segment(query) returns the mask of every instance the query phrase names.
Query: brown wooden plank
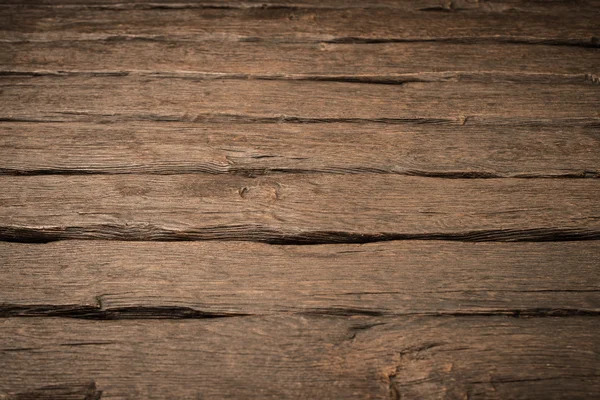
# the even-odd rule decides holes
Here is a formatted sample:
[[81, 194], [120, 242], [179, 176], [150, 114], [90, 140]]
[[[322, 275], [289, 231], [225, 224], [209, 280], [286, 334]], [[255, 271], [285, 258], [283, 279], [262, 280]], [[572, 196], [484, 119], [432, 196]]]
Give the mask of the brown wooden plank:
[[80, 385], [91, 380], [104, 399], [145, 398], [149, 399], [176, 398], [312, 398], [329, 399], [352, 398], [391, 399], [451, 398], [494, 399], [516, 398], [529, 399], [597, 398], [600, 393], [600, 378], [598, 374], [599, 333], [596, 318], [547, 318], [468, 317], [458, 318], [343, 318], [314, 316], [247, 317], [178, 321], [82, 321], [39, 318], [25, 319], [21, 318], [5, 319], [0, 325], [0, 361], [7, 366], [0, 378], [0, 393], [27, 392], [48, 385]]
[[422, 314], [445, 315], [488, 314], [531, 315], [600, 314], [600, 277], [597, 270], [600, 242], [530, 243], [469, 243], [416, 241], [312, 246], [275, 246], [257, 243], [233, 242], [150, 243], [68, 241], [42, 245], [0, 243], [0, 254], [3, 259], [0, 275], [0, 316], [57, 315], [87, 318], [180, 318], [209, 315], [266, 314], [278, 312], [389, 315]]
[[[0, 39], [9, 41], [88, 40], [162, 40], [166, 39], [189, 40], [267, 40], [309, 42], [398, 41], [443, 41], [539, 43], [598, 47], [598, 13], [588, 9], [568, 11], [560, 8], [553, 12], [511, 12], [510, 6], [495, 12], [459, 12], [455, 13], [401, 10], [392, 8], [345, 9], [291, 8], [287, 7], [233, 8], [205, 8], [145, 9], [129, 8], [121, 10], [83, 7], [4, 7], [0, 22], [2, 28]], [[437, 11], [444, 7], [432, 6]]]
[[149, 75], [184, 76], [203, 76], [207, 79], [223, 77], [242, 79], [285, 79], [340, 80], [381, 83], [391, 83], [415, 80], [432, 81], [454, 80], [487, 82], [572, 83], [596, 82], [600, 72], [600, 55], [598, 51], [579, 47], [535, 46], [516, 44], [469, 44], [435, 43], [307, 44], [256, 42], [117, 41], [101, 42], [88, 41], [60, 42], [44, 42], [4, 43], [0, 58], [1, 74], [22, 72], [57, 74], [145, 73]]
[[107, 9], [150, 8], [162, 9], [177, 8], [286, 8], [317, 8], [336, 9], [359, 8], [388, 8], [412, 11], [446, 11], [499, 12], [516, 11], [557, 13], [562, 12], [582, 12], [597, 11], [598, 0], [563, 0], [548, 2], [541, 2], [533, 0], [481, 0], [476, 2], [469, 0], [456, 0], [450, 1], [440, 0], [330, 0], [325, 2], [317, 0], [245, 0], [241, 1], [219, 0], [199, 0], [195, 1], [169, 0], [133, 0], [125, 2], [121, 0], [95, 0], [91, 1], [73, 0], [1, 0], [0, 5], [30, 5], [56, 7], [99, 8]]
[[326, 175], [287, 174], [254, 178], [231, 175], [188, 175], [156, 176], [148, 175], [45, 176], [0, 176], [0, 214], [1, 236], [6, 239], [27, 240], [48, 240], [72, 238], [147, 240], [231, 239], [304, 242], [355, 242], [411, 238], [469, 240], [541, 240], [596, 239], [600, 237], [600, 204], [597, 200], [600, 194], [600, 184], [595, 180], [535, 180], [513, 179], [456, 180], [390, 175]]
[[560, 85], [499, 83], [494, 85], [464, 82], [410, 82], [399, 85], [368, 85], [344, 82], [249, 81], [229, 80], [179, 79], [137, 76], [84, 77], [76, 76], [5, 76], [0, 79], [0, 118], [6, 120], [33, 121], [119, 121], [123, 120], [249, 122], [333, 122], [450, 123], [461, 125], [468, 123], [528, 125], [558, 121], [564, 124], [574, 121], [597, 126], [600, 115], [600, 92], [595, 85], [564, 84]]
[[190, 173], [231, 173], [253, 175], [283, 173], [386, 173], [446, 177], [596, 177], [600, 175], [600, 136], [596, 135], [597, 128], [578, 126], [480, 126], [468, 124], [459, 127], [447, 125], [325, 124], [221, 124], [125, 122], [119, 124], [3, 122], [0, 126], [0, 174], [41, 174], [140, 173], [163, 174]]

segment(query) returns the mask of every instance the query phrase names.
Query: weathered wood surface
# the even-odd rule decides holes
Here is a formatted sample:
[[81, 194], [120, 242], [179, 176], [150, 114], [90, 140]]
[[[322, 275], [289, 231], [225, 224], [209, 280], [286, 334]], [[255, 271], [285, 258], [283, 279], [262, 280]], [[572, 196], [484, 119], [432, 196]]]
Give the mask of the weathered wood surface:
[[240, 1], [0, 0], [0, 399], [138, 399], [191, 398], [552, 399], [600, 398], [600, 247], [600, 180], [600, 170], [599, 1], [459, 0], [306, 0]]
[[23, 73], [85, 76], [136, 73], [152, 76], [199, 77], [206, 79], [240, 79], [321, 80], [392, 84], [409, 81], [438, 81], [459, 80], [469, 82], [512, 82], [560, 84], [565, 83], [598, 83], [600, 68], [600, 52], [592, 49], [574, 47], [491, 44], [486, 45], [418, 42], [414, 43], [326, 44], [307, 44], [256, 42], [196, 42], [150, 41], [68, 42], [59, 41], [47, 43], [28, 42], [20, 43], [2, 43], [3, 51], [0, 55], [0, 75]]
[[597, 0], [563, 0], [543, 2], [532, 0], [455, 0], [451, 1], [439, 0], [332, 0], [325, 1], [311, 0], [197, 0], [132, 0], [125, 2], [121, 0], [1, 0], [0, 5], [13, 6], [31, 5], [58, 8], [64, 7], [113, 9], [118, 10], [131, 8], [138, 9], [203, 8], [232, 9], [261, 8], [303, 8], [346, 9], [351, 8], [370, 9], [374, 8], [397, 9], [408, 11], [438, 11], [513, 12], [529, 12], [564, 13], [575, 14], [587, 12], [598, 12], [597, 8], [600, 4]]
[[105, 175], [83, 176], [0, 176], [0, 237], [6, 240], [37, 241], [78, 238], [96, 239], [165, 240], [219, 239], [301, 243], [354, 242], [401, 239], [498, 240], [551, 240], [596, 239], [600, 238], [600, 183], [596, 180], [584, 179], [572, 180], [478, 179], [463, 180], [385, 175], [286, 174], [253, 178], [233, 175]]
[[222, 315], [287, 313], [357, 315], [399, 315], [414, 314], [453, 315], [502, 314], [524, 316], [600, 314], [600, 277], [597, 272], [600, 242], [536, 243], [462, 243], [427, 241], [388, 242], [361, 245], [277, 246], [255, 243], [225, 242], [147, 243], [67, 241], [43, 245], [0, 243], [0, 253], [5, 255], [0, 275], [0, 316], [58, 316], [99, 319], [144, 318], [197, 318]]
[[367, 85], [344, 82], [311, 82], [232, 80], [179, 79], [137, 76], [82, 77], [76, 76], [5, 76], [0, 78], [0, 119], [14, 121], [121, 121], [126, 120], [221, 122], [338, 122], [447, 123], [459, 126], [469, 123], [490, 124], [580, 124], [596, 128], [600, 119], [600, 91], [596, 85], [582, 84], [567, 84], [563, 85], [498, 83], [494, 85], [462, 82], [407, 82], [400, 85]]
[[581, 126], [480, 126], [468, 124], [461, 126], [447, 125], [395, 125], [371, 123], [355, 124], [334, 123], [324, 124], [204, 124], [175, 122], [163, 124], [142, 121], [113, 124], [3, 122], [0, 126], [0, 174], [157, 174], [230, 173], [254, 176], [281, 173], [384, 173], [438, 177], [470, 178], [533, 177], [598, 177], [600, 173], [600, 136], [597, 128]]
[[87, 381], [85, 382], [70, 382], [66, 384], [53, 384], [26, 390], [16, 390], [9, 394], [0, 394], [0, 399], [5, 400], [86, 400], [100, 400], [103, 392], [98, 390], [94, 381]]
[[86, 40], [162, 40], [166, 39], [189, 40], [269, 40], [301, 42], [428, 41], [496, 42], [571, 45], [591, 47], [598, 47], [598, 12], [593, 3], [581, 2], [585, 6], [578, 13], [574, 6], [569, 13], [563, 5], [539, 12], [539, 5], [529, 12], [527, 2], [521, 2], [522, 12], [511, 12], [510, 3], [499, 4], [495, 11], [492, 5], [490, 12], [470, 11], [453, 13], [450, 17], [446, 12], [429, 12], [425, 10], [444, 11], [444, 6], [424, 6], [417, 2], [415, 10], [406, 10], [406, 6], [399, 8], [342, 9], [271, 7], [231, 8], [208, 7], [158, 8], [143, 9], [126, 7], [122, 9], [79, 7], [5, 7], [0, 23], [3, 28], [0, 39], [11, 41]]
[[269, 316], [177, 321], [88, 321], [38, 318], [30, 319], [6, 319], [0, 325], [0, 335], [3, 339], [0, 355], [3, 364], [11, 367], [3, 370], [0, 389], [4, 393], [21, 392], [22, 398], [30, 391], [49, 385], [90, 387], [92, 395], [102, 392], [102, 399], [284, 398], [457, 399], [503, 399], [512, 398], [535, 399], [591, 399], [600, 396], [600, 377], [598, 373], [598, 357], [600, 338], [596, 318], [424, 317], [412, 318], [295, 316]]

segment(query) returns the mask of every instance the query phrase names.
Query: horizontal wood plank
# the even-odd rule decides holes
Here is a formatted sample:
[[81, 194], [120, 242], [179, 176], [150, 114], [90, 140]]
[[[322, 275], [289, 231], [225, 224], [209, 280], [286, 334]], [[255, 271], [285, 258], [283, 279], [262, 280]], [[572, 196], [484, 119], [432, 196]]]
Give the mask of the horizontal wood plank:
[[[497, 42], [572, 45], [590, 47], [598, 47], [598, 12], [592, 7], [580, 12], [559, 9], [554, 12], [511, 12], [511, 7], [499, 7], [498, 12], [459, 12], [455, 13], [401, 10], [396, 8], [348, 9], [292, 8], [285, 7], [221, 8], [217, 7], [199, 8], [144, 9], [128, 8], [122, 10], [82, 7], [14, 7], [5, 7], [0, 17], [0, 39], [6, 41], [123, 40], [162, 40], [166, 39], [187, 40], [219, 40], [244, 41], [269, 40], [299, 42], [424, 41]], [[444, 7], [434, 6], [433, 10], [443, 11]]]
[[91, 8], [114, 9], [118, 10], [132, 8], [138, 9], [205, 8], [218, 8], [223, 9], [234, 8], [323, 8], [328, 9], [369, 8], [376, 8], [397, 9], [409, 11], [432, 11], [511, 12], [517, 11], [557, 13], [564, 12], [580, 12], [597, 11], [598, 0], [563, 0], [548, 2], [541, 2], [533, 0], [481, 0], [476, 2], [469, 0], [401, 0], [330, 0], [325, 2], [318, 0], [244, 0], [240, 1], [220, 0], [132, 0], [125, 2], [121, 0], [96, 0], [92, 1], [72, 0], [1, 0], [0, 5], [10, 6], [15, 5], [28, 5], [54, 7]]
[[399, 83], [407, 81], [442, 81], [453, 80], [486, 82], [573, 83], [598, 83], [600, 71], [600, 55], [598, 51], [581, 47], [535, 46], [516, 44], [499, 44], [407, 43], [337, 44], [333, 43], [309, 44], [250, 42], [113, 41], [105, 42], [83, 41], [79, 42], [48, 42], [4, 43], [0, 59], [0, 73], [71, 74], [104, 74], [144, 73], [148, 75], [185, 76], [202, 76], [206, 78], [267, 79], [342, 80], [370, 83]]
[[221, 124], [126, 122], [117, 124], [69, 123], [37, 123], [3, 122], [0, 126], [0, 174], [125, 174], [134, 173], [165, 174], [197, 173], [260, 175], [282, 173], [381, 173], [462, 178], [525, 177], [598, 177], [600, 173], [600, 136], [595, 128], [580, 126], [565, 127], [555, 126], [480, 126], [468, 124], [461, 126], [444, 125], [328, 124]]
[[233, 175], [182, 175], [4, 176], [0, 176], [0, 235], [5, 239], [42, 241], [71, 238], [149, 240], [239, 239], [243, 240], [307, 242], [359, 242], [396, 239], [525, 240], [599, 239], [600, 235], [600, 184], [595, 180], [534, 180], [512, 179], [455, 180], [389, 175], [285, 175], [250, 178]]
[[85, 321], [38, 318], [32, 319], [6, 319], [0, 323], [0, 362], [11, 367], [5, 369], [0, 380], [0, 394], [20, 393], [23, 399], [47, 385], [79, 388], [87, 381], [92, 394], [101, 393], [103, 399], [147, 398], [156, 399], [177, 397], [181, 399], [212, 398], [312, 398], [328, 399], [351, 398], [392, 399], [450, 398], [497, 399], [514, 398], [533, 399], [594, 398], [600, 396], [600, 379], [597, 368], [600, 338], [596, 319], [583, 317], [555, 318], [466, 317], [460, 318], [342, 318], [313, 316], [295, 317], [279, 316], [275, 317], [247, 317], [178, 321]]
[[51, 315], [80, 318], [112, 319], [129, 318], [199, 318], [212, 315], [265, 314], [280, 312], [336, 314], [393, 315], [419, 314], [450, 315], [482, 314], [541, 315], [600, 314], [600, 277], [597, 272], [600, 242], [532, 243], [462, 243], [417, 241], [374, 243], [365, 245], [279, 246], [255, 243], [233, 242], [152, 243], [146, 242], [89, 242], [72, 241], [38, 245], [0, 242], [0, 254], [3, 260], [0, 276], [0, 316], [20, 316]]
[[499, 83], [494, 85], [463, 82], [411, 82], [400, 85], [366, 85], [344, 82], [318, 82], [211, 80], [129, 76], [91, 77], [67, 76], [5, 76], [0, 79], [0, 119], [18, 121], [118, 121], [129, 120], [219, 122], [340, 122], [443, 123], [463, 125], [468, 123], [530, 125], [562, 122], [567, 125], [571, 122], [594, 126], [598, 126], [600, 95], [597, 86], [572, 84], [560, 85]]

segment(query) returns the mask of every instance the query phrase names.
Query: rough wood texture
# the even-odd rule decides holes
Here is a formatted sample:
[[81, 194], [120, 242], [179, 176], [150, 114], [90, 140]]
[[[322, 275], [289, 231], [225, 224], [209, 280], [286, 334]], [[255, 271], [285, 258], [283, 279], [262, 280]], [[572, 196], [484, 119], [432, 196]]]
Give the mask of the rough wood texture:
[[[0, 394], [0, 399], [5, 400], [86, 400], [100, 400], [102, 396], [102, 391], [97, 390], [94, 380], [87, 382], [70, 382], [66, 384], [52, 384], [47, 386], [37, 387], [35, 389], [11, 391], [12, 393], [4, 395]], [[10, 349], [3, 349], [2, 351], [10, 351]]]
[[597, 366], [600, 339], [596, 318], [579, 317], [559, 318], [462, 317], [394, 318], [305, 316], [301, 317], [274, 316], [178, 321], [86, 321], [51, 319], [6, 319], [0, 326], [0, 336], [4, 338], [0, 355], [2, 364], [12, 366], [4, 370], [0, 385], [0, 391], [7, 392], [32, 390], [59, 382], [64, 385], [93, 381], [104, 399], [146, 398], [151, 399], [178, 398], [182, 399], [213, 398], [313, 398], [328, 399], [351, 398], [389, 399], [449, 398], [496, 399], [519, 398], [528, 399], [595, 398], [600, 395], [600, 379]]
[[[207, 7], [161, 8], [159, 13], [153, 7], [142, 9], [135, 7], [116, 8], [64, 7], [9, 7], [4, 10], [0, 23], [3, 28], [0, 39], [11, 41], [86, 40], [158, 40], [170, 39], [185, 40], [229, 40], [240, 41], [272, 40], [290, 42], [368, 42], [423, 41], [533, 43], [598, 47], [598, 7], [584, 7], [580, 12], [566, 11], [564, 5], [541, 12], [529, 11], [511, 12], [511, 6], [506, 3], [489, 12], [468, 11], [453, 13], [450, 17], [441, 6], [418, 6], [414, 11], [399, 8], [343, 9], [276, 7], [229, 8]], [[527, 9], [526, 2], [520, 3]]]
[[339, 80], [371, 83], [399, 83], [412, 80], [433, 81], [457, 80], [486, 82], [573, 83], [597, 83], [600, 75], [600, 52], [581, 47], [535, 46], [524, 44], [462, 44], [425, 42], [403, 43], [370, 43], [366, 44], [239, 42], [211, 41], [206, 42], [172, 41], [112, 41], [104, 42], [90, 41], [70, 42], [59, 41], [47, 43], [28, 42], [18, 43], [4, 43], [0, 59], [0, 74], [23, 72], [42, 74], [117, 74], [127, 72], [144, 72], [148, 75], [188, 76], [192, 73], [206, 78], [253, 79]]
[[0, 5], [29, 5], [46, 6], [54, 8], [68, 7], [77, 8], [95, 8], [120, 10], [132, 8], [136, 9], [205, 8], [230, 9], [263, 8], [307, 8], [346, 9], [351, 8], [370, 9], [374, 8], [397, 9], [408, 11], [445, 11], [498, 12], [527, 12], [564, 13], [575, 14], [587, 12], [597, 12], [598, 0], [559, 0], [543, 2], [532, 0], [455, 0], [451, 1], [439, 0], [332, 0], [325, 1], [319, 0], [245, 0], [241, 1], [219, 0], [195, 0], [191, 1], [173, 0], [132, 0], [125, 2], [121, 0], [1, 0]]
[[600, 242], [538, 243], [500, 244], [494, 243], [410, 242], [392, 242], [361, 245], [277, 246], [256, 243], [224, 242], [162, 243], [88, 242], [70, 241], [35, 246], [15, 243], [0, 243], [0, 253], [6, 255], [0, 275], [0, 316], [50, 315], [81, 318], [109, 319], [132, 318], [199, 318], [223, 315], [271, 314], [281, 312], [362, 315], [403, 315], [408, 314], [463, 315], [473, 314], [544, 315], [600, 314], [600, 278], [597, 273]]
[[354, 242], [413, 238], [467, 240], [547, 240], [598, 239], [600, 235], [600, 184], [595, 180], [534, 180], [512, 179], [455, 180], [389, 175], [321, 175], [287, 174], [274, 177], [249, 178], [227, 175], [184, 175], [162, 176], [119, 175], [71, 176], [0, 176], [0, 205], [0, 235], [3, 239], [43, 241], [74, 238], [144, 240], [223, 239], [319, 243], [347, 241]]
[[596, 0], [256, 0], [234, 1], [212, 0], [0, 0], [0, 400], [198, 399], [600, 399], [600, 179], [600, 163], [600, 2]]
[[367, 85], [344, 82], [316, 82], [209, 80], [130, 76], [89, 77], [67, 76], [5, 76], [0, 78], [0, 119], [12, 121], [116, 121], [129, 120], [219, 122], [354, 122], [375, 121], [393, 123], [450, 123], [458, 126], [470, 123], [489, 124], [543, 124], [547, 123], [580, 124], [597, 128], [600, 117], [600, 91], [595, 85], [575, 84], [556, 85], [499, 83], [494, 85], [462, 82], [408, 82], [401, 85]]
[[302, 125], [294, 124], [221, 124], [126, 122], [117, 124], [61, 123], [35, 123], [5, 122], [0, 125], [0, 174], [124, 174], [142, 173], [159, 174], [228, 173], [248, 175], [287, 173], [386, 173], [435, 177], [470, 178], [517, 177], [598, 177], [600, 173], [600, 138], [596, 128], [581, 126], [564, 127], [560, 126], [481, 126], [423, 125], [347, 124], [339, 123]]

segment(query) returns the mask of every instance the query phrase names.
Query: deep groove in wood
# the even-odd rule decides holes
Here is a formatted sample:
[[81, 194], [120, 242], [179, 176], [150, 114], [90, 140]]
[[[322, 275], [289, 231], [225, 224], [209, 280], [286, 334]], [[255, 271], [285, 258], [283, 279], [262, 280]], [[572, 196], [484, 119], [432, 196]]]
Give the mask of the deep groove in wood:
[[[273, 117], [258, 117], [246, 115], [232, 114], [161, 115], [157, 114], [141, 114], [137, 115], [123, 114], [97, 114], [73, 112], [56, 113], [69, 119], [35, 118], [0, 117], [0, 122], [24, 122], [28, 123], [63, 122], [91, 122], [102, 123], [136, 121], [169, 122], [193, 122], [223, 124], [221, 123], [268, 124], [290, 123], [299, 124], [346, 123], [356, 124], [369, 123], [394, 124], [450, 124], [463, 125], [459, 119], [441, 118], [375, 118], [371, 119], [357, 118], [315, 118], [284, 115]], [[595, 123], [595, 119], [582, 122], [585, 124]], [[558, 124], [554, 120], [551, 124]], [[532, 123], [538, 124], [536, 120]], [[530, 123], [526, 120], [525, 124]]]
[[[98, 306], [80, 305], [54, 305], [48, 304], [38, 305], [0, 304], [0, 318], [31, 317], [54, 317], [93, 320], [153, 319], [205, 319], [243, 317], [255, 317], [264, 314], [230, 313], [209, 312], [186, 307], [164, 306], [141, 306], [119, 307], [104, 309]], [[340, 308], [332, 307], [330, 308], [318, 308], [295, 312], [279, 312], [269, 313], [263, 315], [280, 314], [291, 314], [312, 316], [350, 317], [354, 316], [371, 317], [488, 317], [503, 316], [517, 318], [578, 317], [595, 317], [600, 316], [600, 309], [542, 308], [505, 309], [479, 311], [451, 311], [404, 313], [393, 313], [370, 309]]]
[[341, 37], [319, 41], [325, 43], [352, 44], [370, 44], [393, 43], [428, 43], [469, 44], [488, 44], [495, 43], [516, 44], [533, 45], [556, 46], [565, 46], [591, 48], [595, 48], [600, 47], [600, 40], [596, 37], [591, 37], [587, 40], [573, 39], [550, 39], [526, 37], [509, 37], [496, 36], [492, 37], [441, 37], [428, 39], [394, 38], [345, 37]]
[[275, 167], [263, 168], [217, 167], [201, 165], [197, 167], [179, 167], [163, 168], [150, 166], [146, 168], [115, 169], [69, 168], [59, 168], [31, 169], [26, 170], [6, 168], [0, 168], [0, 175], [13, 176], [68, 175], [171, 175], [194, 174], [230, 174], [251, 177], [282, 174], [375, 174], [385, 174], [446, 179], [596, 179], [600, 178], [600, 173], [596, 171], [590, 171], [555, 173], [534, 173], [502, 174], [483, 171], [446, 171], [396, 170], [380, 169], [367, 167], [345, 168], [336, 167], [313, 169], [279, 168]]
[[128, 224], [129, 225], [103, 225], [35, 228], [18, 226], [0, 226], [0, 241], [23, 243], [47, 243], [63, 240], [109, 240], [132, 241], [188, 241], [211, 240], [260, 242], [277, 245], [359, 244], [403, 240], [436, 240], [470, 242], [539, 242], [600, 240], [600, 231], [587, 229], [555, 228], [509, 229], [497, 229], [451, 233], [390, 233], [368, 234], [334, 231], [320, 231], [296, 233], [289, 233], [266, 227], [244, 225], [232, 226], [217, 226], [187, 231], [183, 230], [176, 231], [157, 226]]
[[188, 307], [160, 306], [155, 306], [151, 307], [143, 306], [120, 307], [107, 309], [95, 306], [79, 305], [30, 305], [8, 304], [0, 304], [0, 318], [17, 317], [59, 317], [98, 320], [143, 319], [194, 319], [236, 317], [247, 316], [250, 314], [236, 313], [219, 313], [196, 310]]
[[55, 112], [60, 118], [42, 117], [38, 118], [1, 116], [0, 122], [49, 123], [87, 122], [103, 124], [136, 121], [147, 121], [161, 123], [170, 123], [185, 122], [209, 124], [224, 124], [228, 123], [247, 124], [368, 124], [366, 123], [393, 125], [449, 125], [464, 126], [465, 124], [483, 126], [509, 126], [521, 127], [532, 126], [536, 127], [551, 126], [575, 126], [589, 128], [595, 128], [600, 127], [600, 119], [595, 117], [587, 118], [523, 118], [513, 119], [509, 118], [477, 116], [478, 117], [465, 116], [461, 118], [428, 118], [424, 117], [406, 118], [317, 118], [286, 115], [281, 115], [274, 117], [260, 117], [237, 114], [197, 114], [193, 115], [129, 114], [96, 114], [85, 112]]
[[549, 83], [554, 84], [566, 83], [571, 84], [589, 84], [596, 85], [600, 84], [600, 79], [592, 73], [570, 74], [542, 73], [517, 73], [490, 71], [473, 72], [467, 71], [451, 71], [436, 73], [414, 73], [390, 75], [369, 75], [357, 74], [353, 75], [325, 74], [259, 74], [237, 73], [212, 73], [188, 71], [184, 72], [146, 71], [86, 71], [64, 70], [56, 71], [44, 70], [34, 71], [0, 70], [0, 76], [29, 77], [54, 76], [59, 77], [100, 77], [133, 76], [169, 79], [204, 80], [257, 80], [332, 82], [392, 85], [400, 85], [417, 82], [430, 83], [453, 81], [490, 82], [497, 79], [513, 82]]
[[[590, 48], [600, 48], [600, 39], [594, 36], [587, 39], [551, 39], [527, 37], [510, 37], [494, 36], [492, 37], [442, 37], [425, 39], [415, 38], [382, 38], [360, 37], [339, 37], [328, 39], [266, 39], [255, 37], [238, 37], [228, 41], [237, 42], [258, 42], [288, 44], [373, 44], [396, 43], [436, 43], [459, 44], [516, 44], [542, 46], [556, 46]], [[81, 42], [115, 42], [136, 41], [159, 42], [195, 42], [212, 41], [206, 38], [190, 36], [152, 35], [130, 34], [132, 35], [99, 35], [78, 39], [73, 38], [60, 40], [24, 39], [0, 39], [0, 43], [18, 44], [23, 43], [58, 43]]]

